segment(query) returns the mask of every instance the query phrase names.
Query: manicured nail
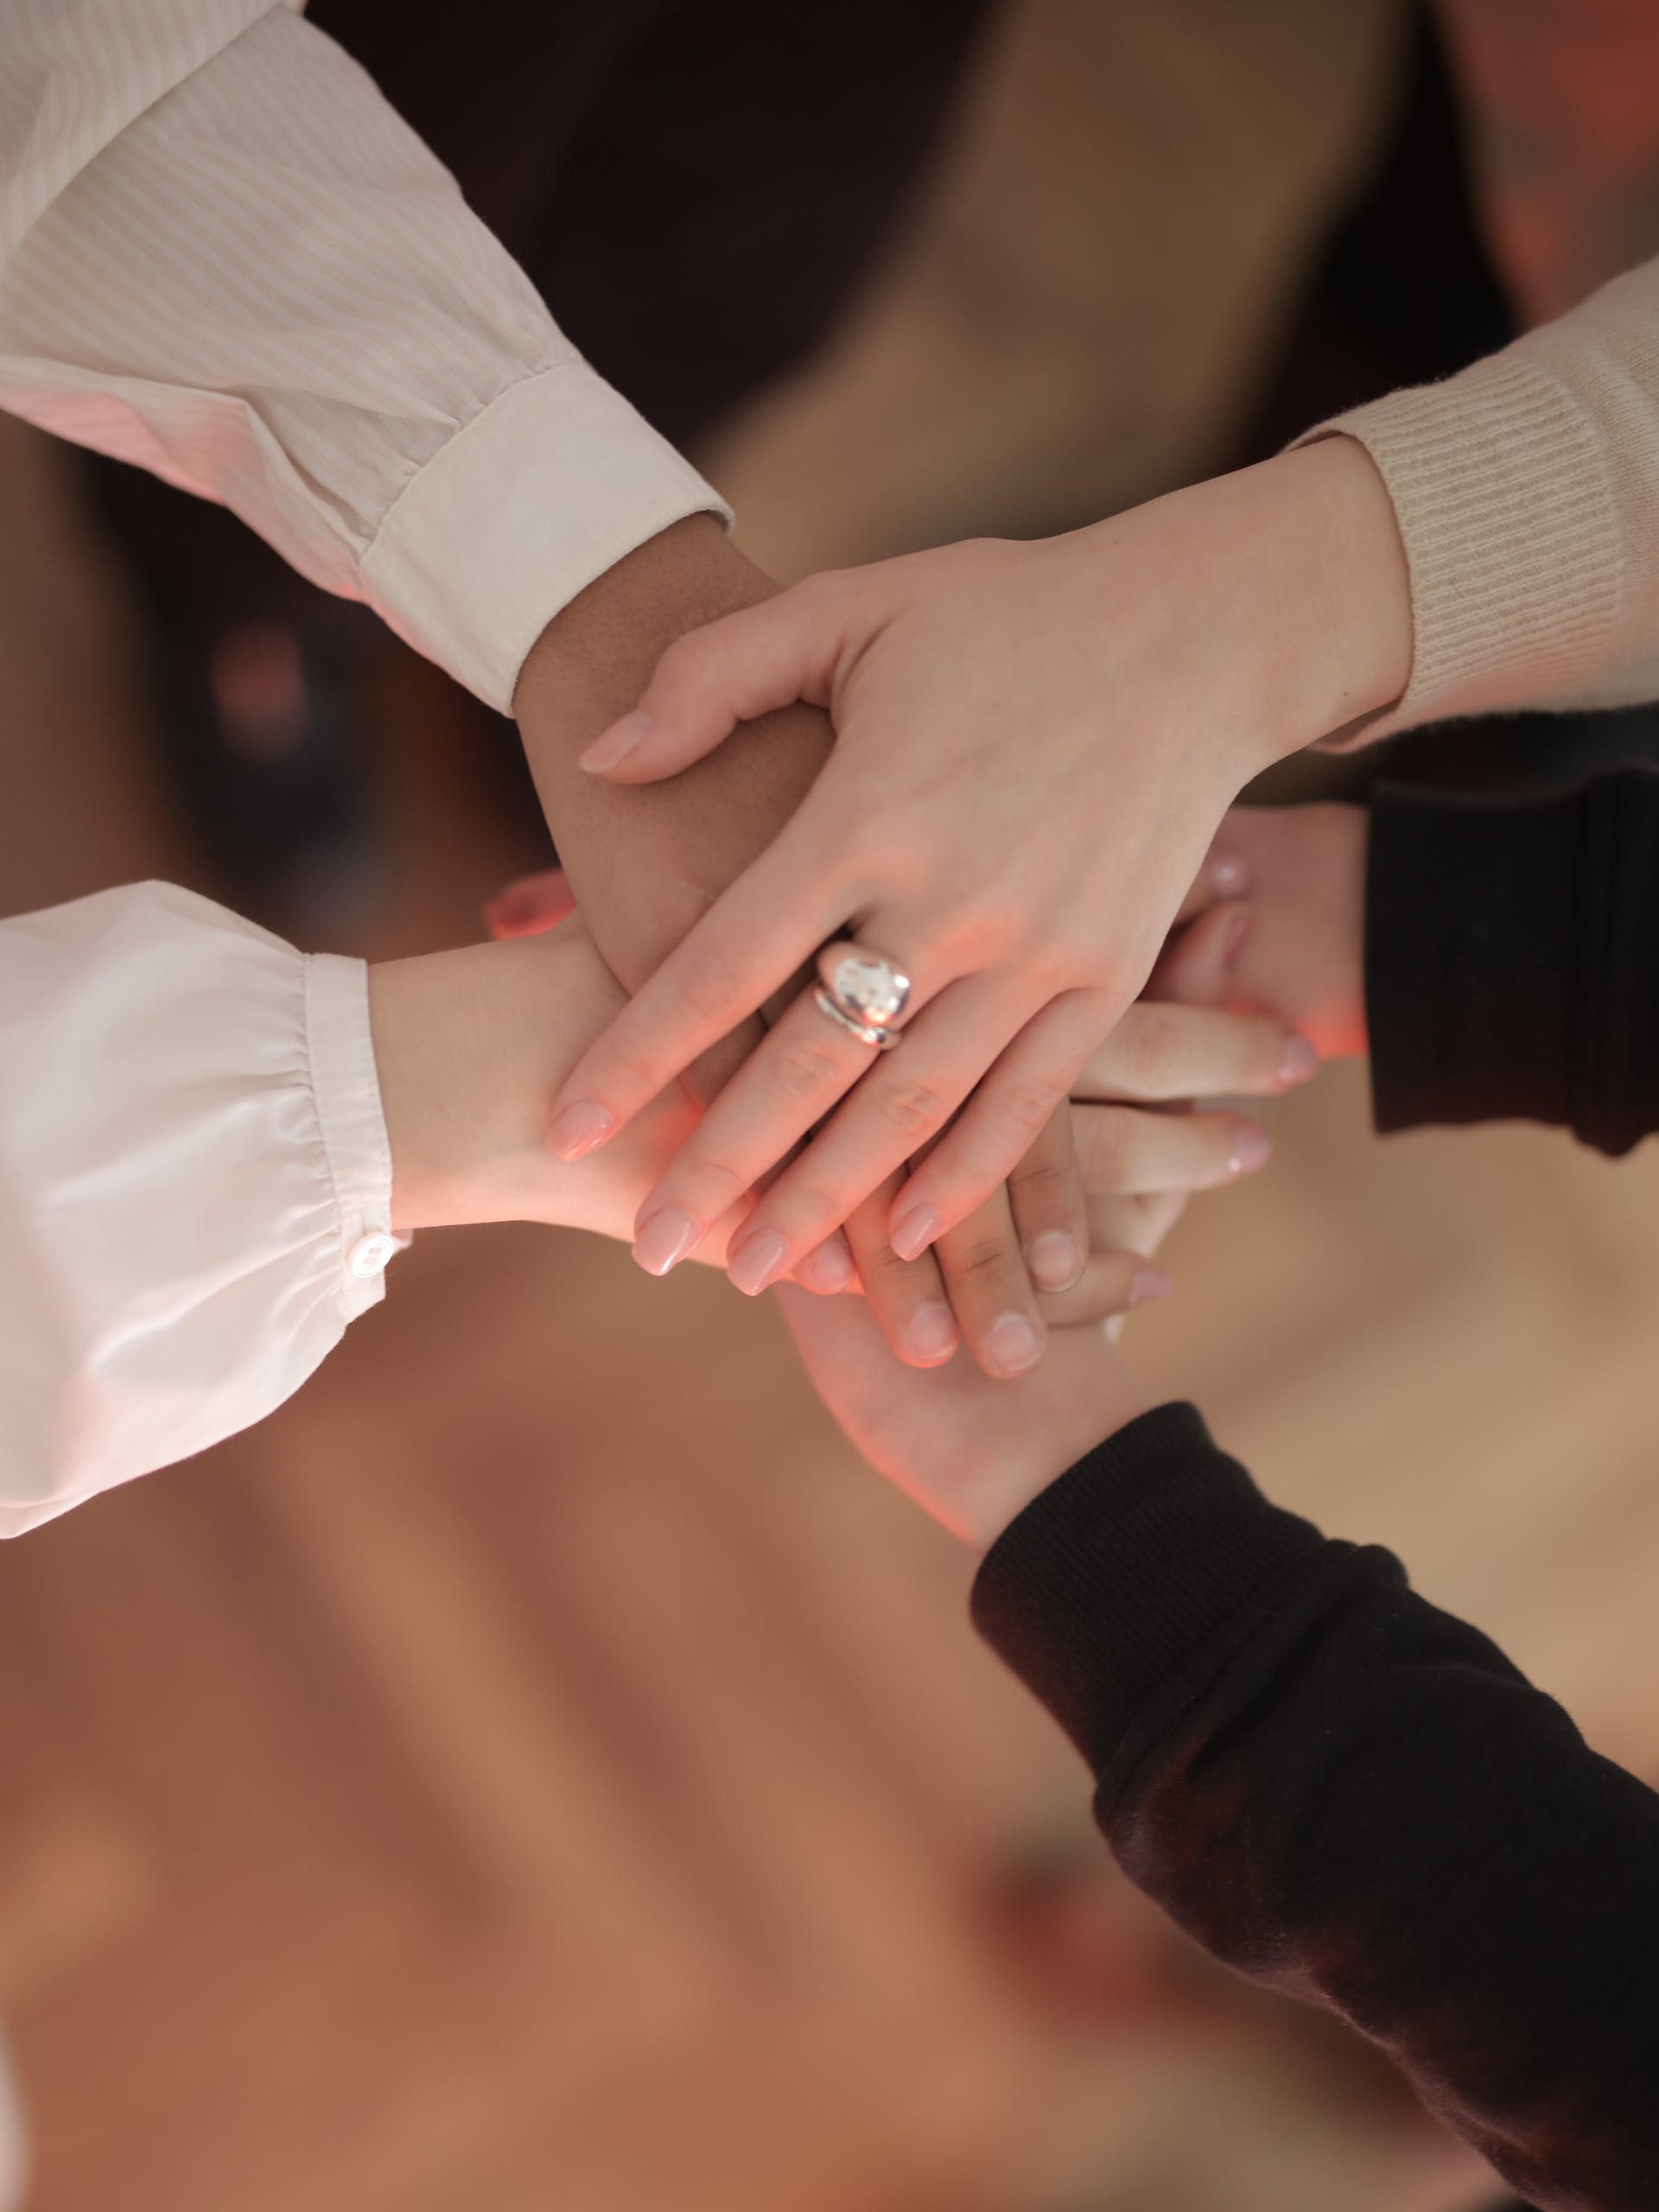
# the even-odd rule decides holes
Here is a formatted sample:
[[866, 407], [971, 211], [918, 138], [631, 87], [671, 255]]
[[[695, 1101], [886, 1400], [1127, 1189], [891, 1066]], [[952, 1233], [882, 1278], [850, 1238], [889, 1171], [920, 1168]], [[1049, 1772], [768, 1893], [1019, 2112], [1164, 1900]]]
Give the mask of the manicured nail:
[[614, 1126], [612, 1116], [603, 1108], [590, 1101], [578, 1101], [563, 1109], [550, 1125], [547, 1136], [548, 1147], [560, 1159], [568, 1162], [578, 1160], [601, 1145], [612, 1133]]
[[1255, 917], [1252, 911], [1246, 908], [1232, 917], [1226, 931], [1223, 950], [1224, 963], [1230, 966], [1236, 959], [1255, 924]]
[[1222, 899], [1242, 896], [1249, 887], [1249, 879], [1248, 867], [1243, 859], [1236, 855], [1217, 855], [1211, 862], [1211, 880], [1216, 892]]
[[681, 1209], [669, 1206], [654, 1212], [640, 1225], [632, 1250], [637, 1263], [648, 1273], [659, 1278], [666, 1275], [684, 1259], [701, 1234], [700, 1224]]
[[1077, 1242], [1068, 1232], [1051, 1230], [1037, 1237], [1027, 1249], [1025, 1255], [1032, 1279], [1038, 1287], [1052, 1294], [1071, 1288], [1083, 1274], [1084, 1260]]
[[1242, 1122], [1237, 1125], [1228, 1165], [1230, 1173], [1237, 1176], [1255, 1172], [1265, 1165], [1271, 1154], [1271, 1141], [1266, 1131], [1254, 1124]]
[[837, 1233], [810, 1255], [798, 1272], [806, 1286], [823, 1294], [836, 1294], [848, 1287], [855, 1277], [855, 1270], [847, 1243]]
[[906, 1342], [918, 1359], [927, 1365], [941, 1364], [953, 1356], [959, 1344], [959, 1333], [950, 1307], [935, 1302], [921, 1308], [912, 1317], [905, 1330]]
[[634, 710], [612, 724], [578, 756], [578, 765], [589, 773], [602, 773], [614, 767], [635, 750], [651, 728], [651, 716], [640, 710]]
[[903, 1261], [915, 1260], [943, 1230], [943, 1217], [932, 1208], [918, 1208], [905, 1214], [893, 1224], [890, 1232], [890, 1246], [896, 1255]]
[[1138, 1270], [1133, 1277], [1129, 1289], [1128, 1304], [1132, 1306], [1161, 1299], [1168, 1295], [1173, 1287], [1170, 1279], [1160, 1270], [1149, 1268]]
[[1280, 1065], [1278, 1078], [1281, 1087], [1290, 1087], [1306, 1081], [1317, 1072], [1319, 1064], [1318, 1053], [1308, 1039], [1294, 1032], [1287, 1039]]
[[1025, 1315], [1008, 1313], [995, 1321], [986, 1333], [982, 1346], [989, 1363], [998, 1374], [1009, 1378], [1023, 1373], [1034, 1365], [1040, 1354], [1041, 1344], [1037, 1330]]
[[786, 1267], [790, 1255], [786, 1241], [775, 1231], [765, 1230], [756, 1233], [728, 1256], [728, 1274], [734, 1287], [748, 1297], [757, 1296], [779, 1277]]

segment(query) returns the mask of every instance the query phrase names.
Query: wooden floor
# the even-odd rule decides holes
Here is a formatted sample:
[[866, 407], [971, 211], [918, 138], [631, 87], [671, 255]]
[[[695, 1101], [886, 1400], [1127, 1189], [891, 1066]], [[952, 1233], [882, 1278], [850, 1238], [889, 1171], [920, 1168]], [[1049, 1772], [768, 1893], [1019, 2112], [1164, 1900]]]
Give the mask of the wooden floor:
[[[698, 1274], [652, 1285], [613, 1249], [509, 1229], [430, 1236], [394, 1268], [391, 1295], [299, 1398], [256, 1433], [0, 1550], [0, 1998], [39, 2136], [38, 2212], [1467, 2212], [1490, 2190], [1363, 2051], [1205, 1967], [1115, 1878], [1089, 1827], [1081, 1770], [966, 1629], [967, 1558], [849, 1458], [812, 1405], [772, 1317]], [[1157, 1386], [1195, 1395], [1274, 1495], [1342, 1532], [1395, 1544], [1427, 1592], [1486, 1624], [1618, 1758], [1659, 1774], [1659, 1154], [1611, 1167], [1537, 1132], [1370, 1138], [1360, 1071], [1339, 1070], [1279, 1109], [1269, 1172], [1194, 1209], [1172, 1248], [1178, 1295], [1130, 1339]], [[0, 906], [14, 910], [147, 870], [193, 870], [144, 772], [131, 693], [86, 549], [61, 521], [40, 446], [0, 428]], [[452, 704], [408, 669], [385, 715], [389, 882], [361, 944], [386, 952], [474, 935], [479, 900], [520, 858], [474, 789]], [[1082, 1870], [1062, 1910], [1015, 1911], [1023, 1872], [1047, 1859]], [[873, 478], [870, 531], [918, 533], [913, 510], [882, 518]]]

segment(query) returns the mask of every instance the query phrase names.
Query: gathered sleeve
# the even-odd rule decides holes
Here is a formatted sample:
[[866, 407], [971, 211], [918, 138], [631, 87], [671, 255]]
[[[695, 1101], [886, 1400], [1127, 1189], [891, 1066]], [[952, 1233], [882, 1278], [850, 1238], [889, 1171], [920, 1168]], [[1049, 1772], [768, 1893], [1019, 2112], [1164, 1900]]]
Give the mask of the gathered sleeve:
[[17, 1535], [117, 1484], [192, 1454], [260, 1419], [290, 1395], [383, 1290], [384, 1268], [398, 1246], [391, 1229], [391, 1164], [372, 1049], [365, 963], [334, 956], [304, 956], [278, 938], [188, 891], [149, 882], [0, 923], [0, 1535]]

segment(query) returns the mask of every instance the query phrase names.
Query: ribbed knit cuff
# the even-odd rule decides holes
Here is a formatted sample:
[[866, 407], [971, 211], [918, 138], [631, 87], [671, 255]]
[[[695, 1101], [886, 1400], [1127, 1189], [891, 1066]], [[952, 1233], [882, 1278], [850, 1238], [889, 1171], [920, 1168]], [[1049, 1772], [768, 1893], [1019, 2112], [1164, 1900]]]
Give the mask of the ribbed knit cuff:
[[1048, 1708], [1098, 1774], [1146, 1707], [1205, 1649], [1243, 1639], [1294, 1570], [1330, 1547], [1313, 1525], [1268, 1503], [1238, 1463], [1217, 1449], [1196, 1407], [1171, 1403], [1147, 1413], [1105, 1441], [1031, 1503], [1002, 1535], [982, 1564], [972, 1591], [972, 1615], [979, 1630]]
[[1373, 793], [1366, 877], [1365, 992], [1375, 1123], [1379, 1131], [1518, 1117], [1560, 1125], [1568, 1121], [1582, 798], [1578, 794], [1542, 803], [1507, 803], [1385, 786]]
[[1366, 989], [1375, 1116], [1379, 1130], [1517, 1117], [1566, 1127], [1606, 1154], [1620, 1154], [1659, 1128], [1659, 776], [1643, 766], [1599, 778], [1579, 791], [1543, 800], [1503, 802], [1385, 788], [1374, 796], [1367, 874]]
[[1435, 385], [1403, 390], [1339, 416], [1305, 435], [1298, 445], [1337, 434], [1357, 439], [1377, 466], [1394, 505], [1409, 569], [1414, 635], [1413, 674], [1398, 704], [1341, 741], [1369, 741], [1410, 726], [1511, 706], [1547, 704], [1580, 690], [1603, 668], [1619, 607], [1621, 529], [1600, 434], [1557, 378], [1512, 346]]

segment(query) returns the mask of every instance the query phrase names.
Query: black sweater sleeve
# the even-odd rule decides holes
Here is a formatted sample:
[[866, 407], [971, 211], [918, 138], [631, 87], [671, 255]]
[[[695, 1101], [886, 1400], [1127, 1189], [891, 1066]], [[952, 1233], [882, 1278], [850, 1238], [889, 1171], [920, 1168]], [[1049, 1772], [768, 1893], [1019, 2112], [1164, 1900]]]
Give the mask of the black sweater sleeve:
[[1659, 2202], [1659, 1797], [1587, 1747], [1560, 1707], [1531, 1687], [1484, 1636], [1416, 1597], [1390, 1554], [1333, 1541], [1263, 1499], [1241, 1465], [1215, 1449], [1195, 1408], [1166, 1405], [1110, 1439], [1029, 1506], [987, 1555], [973, 1592], [977, 1625], [1066, 1729], [1096, 1775], [1098, 1821], [1128, 1874], [1209, 1950], [1252, 1978], [1338, 2012], [1389, 2051], [1428, 2103], [1540, 2208], [1649, 2212]]
[[1383, 787], [1373, 800], [1367, 885], [1366, 989], [1376, 1121], [1380, 1130], [1519, 1116], [1567, 1126], [1604, 1152], [1621, 1154], [1659, 1128], [1659, 772], [1637, 766], [1604, 776], [1567, 796], [1516, 803]]

